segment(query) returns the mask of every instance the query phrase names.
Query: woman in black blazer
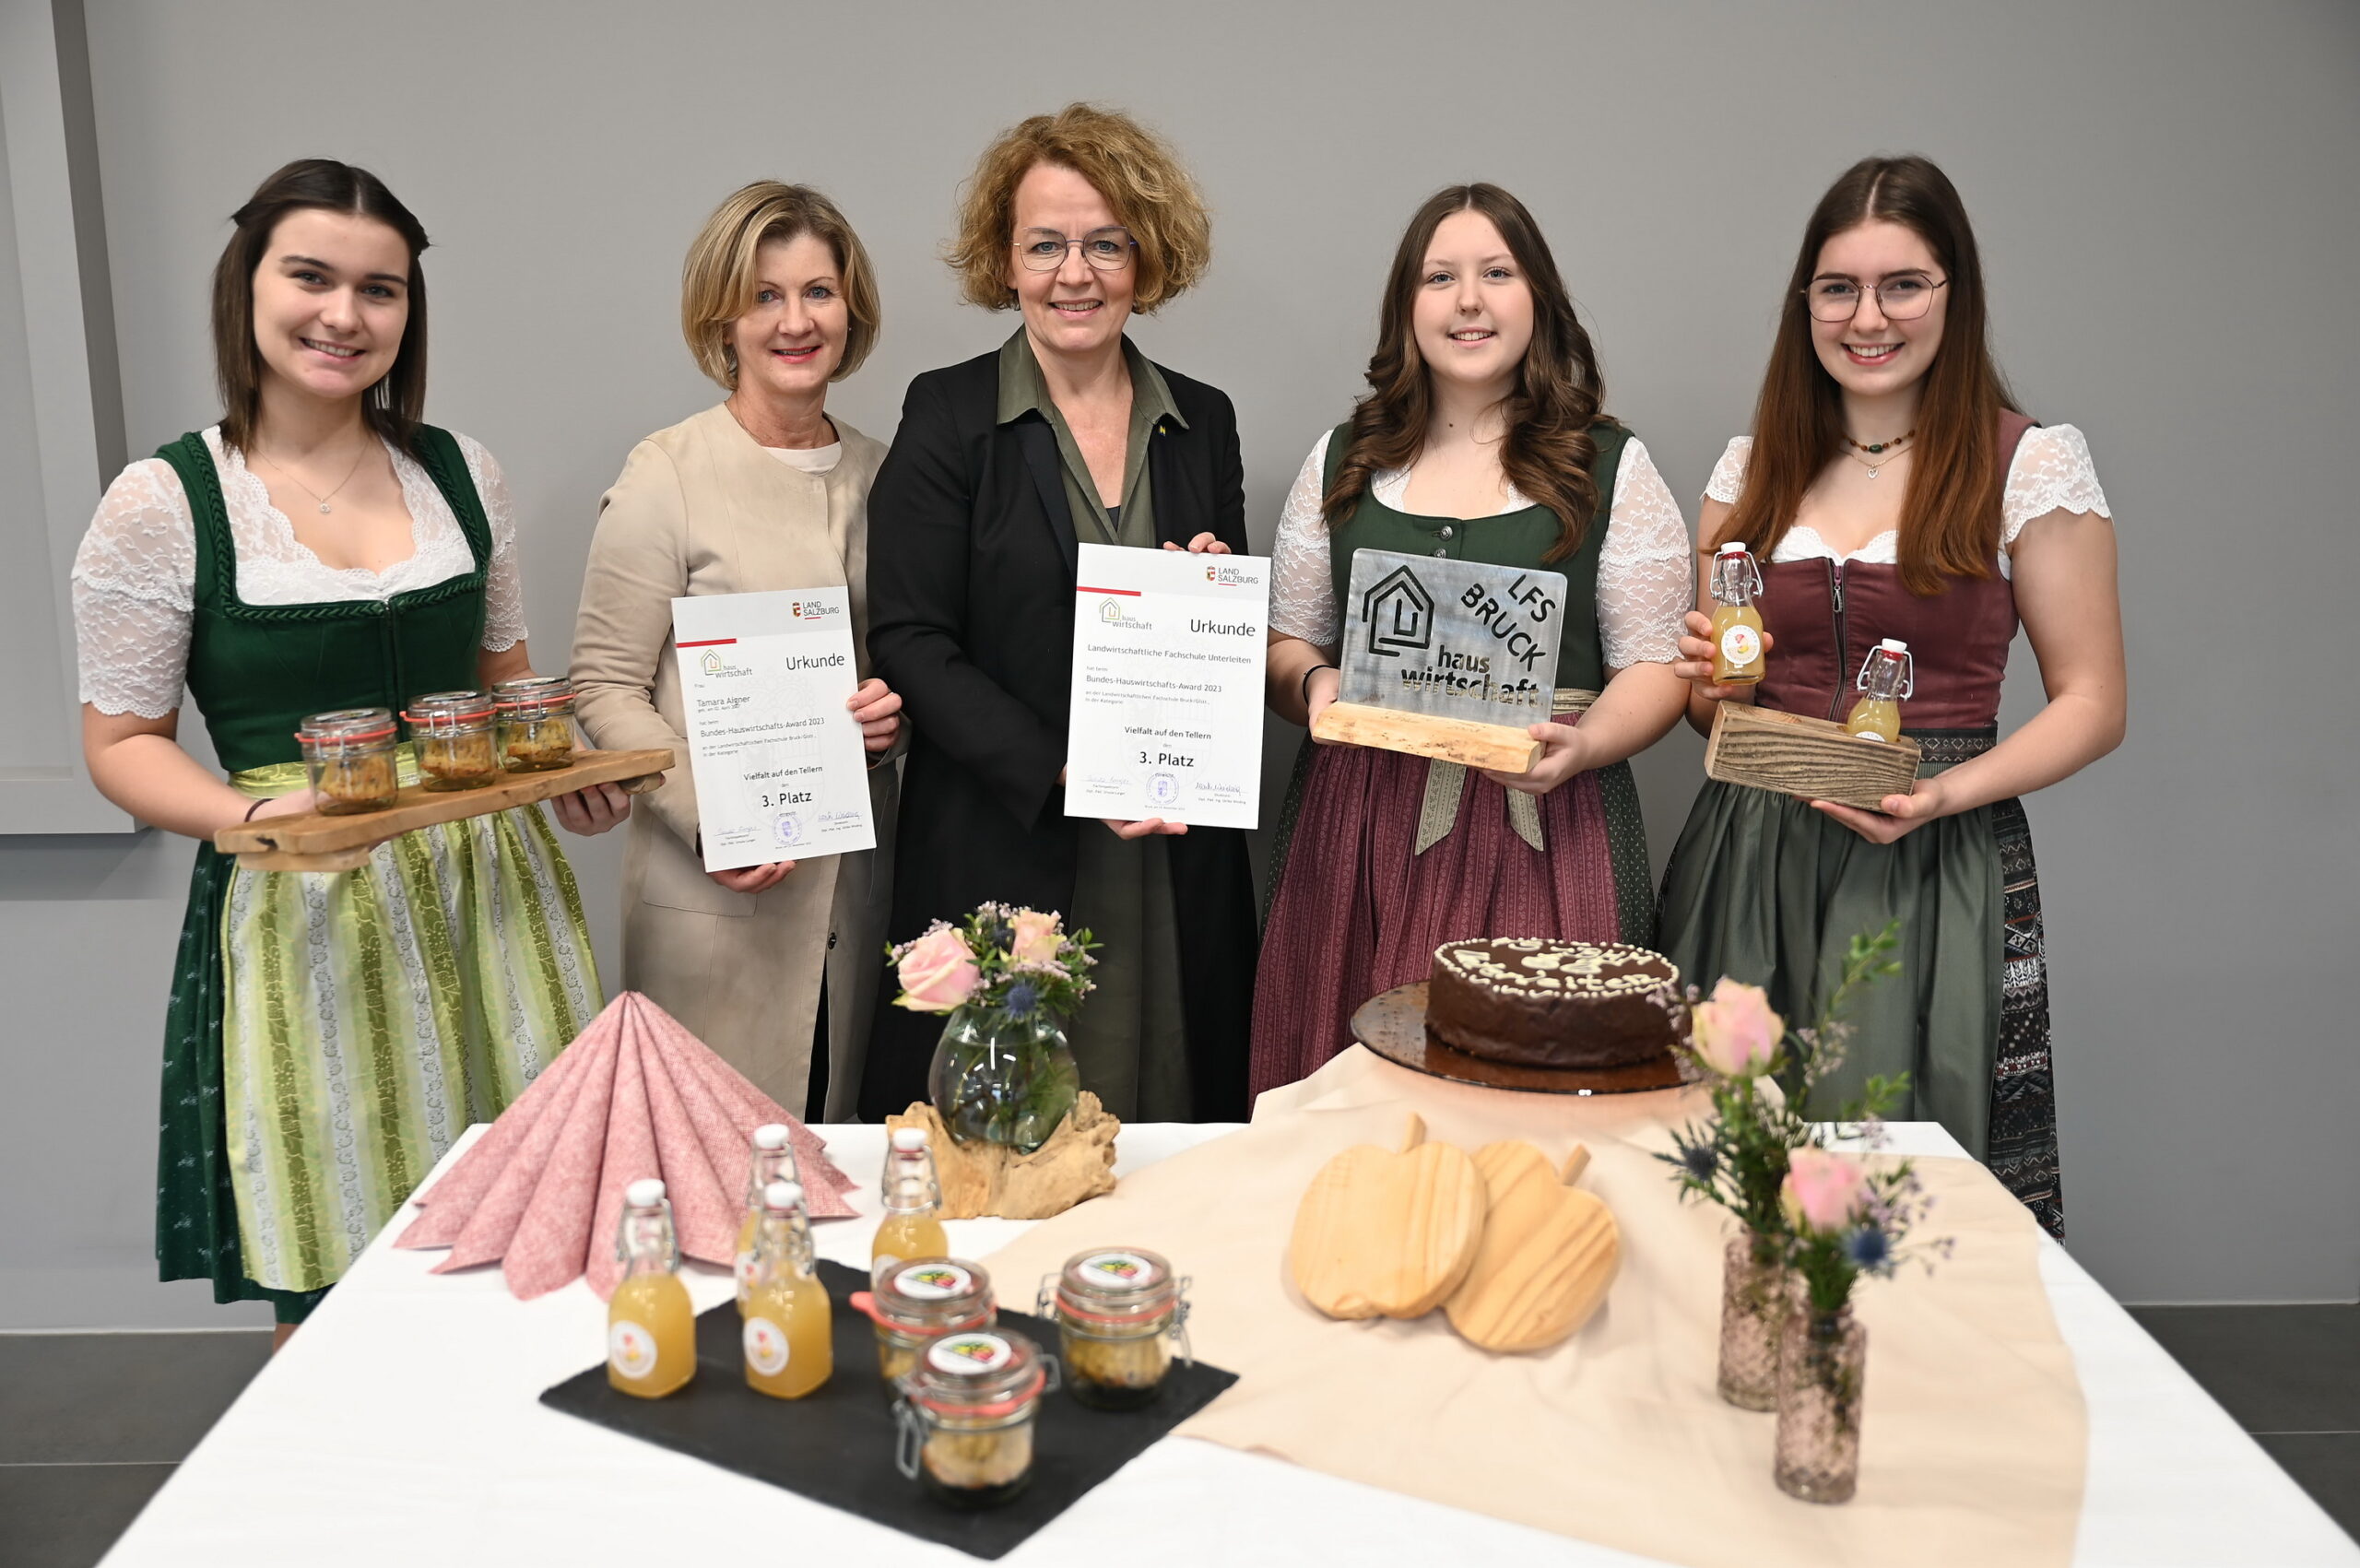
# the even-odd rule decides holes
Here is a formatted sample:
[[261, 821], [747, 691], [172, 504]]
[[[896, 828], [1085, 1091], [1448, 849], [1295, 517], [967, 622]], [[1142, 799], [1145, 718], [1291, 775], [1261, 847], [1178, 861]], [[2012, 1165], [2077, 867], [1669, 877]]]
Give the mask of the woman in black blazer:
[[[988, 900], [1065, 913], [1068, 929], [1088, 925], [1101, 941], [1095, 989], [1069, 1032], [1083, 1083], [1124, 1120], [1239, 1119], [1245, 1115], [1246, 1048], [1257, 942], [1244, 833], [1147, 821], [1095, 823], [1064, 815], [1063, 788], [1079, 542], [1221, 552], [1245, 549], [1242, 471], [1233, 406], [1223, 393], [1153, 365], [1126, 338], [1123, 325], [1192, 285], [1209, 260], [1209, 218], [1171, 149], [1126, 117], [1080, 105], [1018, 124], [986, 151], [970, 188], [951, 260], [973, 303], [1022, 312], [1023, 324], [998, 351], [916, 378], [869, 500], [869, 648], [878, 674], [903, 696], [914, 734], [903, 779], [890, 937], [903, 942]], [[879, 1007], [859, 1108], [873, 1120], [923, 1098], [940, 1018]]]

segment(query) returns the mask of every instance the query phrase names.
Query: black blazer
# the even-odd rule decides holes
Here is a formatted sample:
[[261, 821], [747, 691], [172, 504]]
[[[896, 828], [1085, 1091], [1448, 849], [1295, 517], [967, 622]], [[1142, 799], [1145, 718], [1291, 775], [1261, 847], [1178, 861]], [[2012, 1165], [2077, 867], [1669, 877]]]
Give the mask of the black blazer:
[[[998, 351], [919, 377], [910, 385], [897, 435], [868, 495], [868, 647], [874, 671], [903, 697], [912, 729], [897, 831], [891, 940], [910, 940], [936, 918], [956, 920], [985, 900], [1067, 912], [1073, 899], [1079, 832], [1106, 831], [1089, 819], [1066, 818], [1058, 774], [1065, 766], [1077, 576], [1076, 541], [1053, 430], [1037, 411], [998, 425]], [[1257, 936], [1244, 832], [1198, 827], [1167, 840], [1174, 890], [1195, 1113], [1199, 1120], [1243, 1119]], [[1163, 370], [1182, 419], [1160, 421], [1148, 454], [1159, 539], [1180, 543], [1209, 531], [1241, 554], [1245, 550], [1242, 466], [1233, 405], [1222, 392]], [[873, 1120], [926, 1097], [926, 1073], [942, 1020], [880, 1005], [864, 1077], [859, 1113]], [[884, 1000], [897, 994], [889, 970]]]

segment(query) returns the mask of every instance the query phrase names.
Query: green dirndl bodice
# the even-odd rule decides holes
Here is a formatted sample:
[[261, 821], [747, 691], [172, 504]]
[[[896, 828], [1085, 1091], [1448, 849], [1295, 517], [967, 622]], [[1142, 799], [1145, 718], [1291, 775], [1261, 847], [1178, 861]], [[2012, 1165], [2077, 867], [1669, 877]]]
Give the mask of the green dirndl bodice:
[[[574, 879], [544, 815], [532, 807], [412, 832], [378, 847], [367, 867], [336, 874], [247, 872], [204, 843], [198, 846], [168, 1011], [159, 1162], [157, 1250], [160, 1279], [210, 1278], [217, 1300], [271, 1299], [282, 1321], [299, 1320], [344, 1270], [469, 1123], [496, 1116], [596, 1012], [602, 997]], [[258, 797], [289, 792], [304, 783], [293, 729], [307, 713], [355, 706], [400, 707], [414, 693], [476, 684], [490, 531], [457, 443], [446, 431], [421, 427], [417, 455], [458, 519], [475, 560], [470, 572], [388, 599], [262, 607], [239, 598], [234, 545], [218, 474], [203, 436], [191, 434], [159, 452], [178, 474], [193, 513], [196, 565], [187, 683], [232, 784]]]

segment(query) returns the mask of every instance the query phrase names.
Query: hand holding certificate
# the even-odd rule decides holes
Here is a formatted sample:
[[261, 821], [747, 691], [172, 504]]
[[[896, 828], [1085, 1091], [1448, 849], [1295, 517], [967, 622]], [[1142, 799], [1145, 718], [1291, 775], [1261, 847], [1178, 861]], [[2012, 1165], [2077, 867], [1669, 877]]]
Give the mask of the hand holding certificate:
[[1226, 554], [1157, 551], [1084, 544], [1080, 547], [1065, 810], [1070, 816], [1250, 829], [1257, 824], [1269, 562], [1266, 559]]
[[695, 783], [704, 867], [712, 872], [874, 848], [862, 725], [845, 704], [858, 685], [847, 590], [825, 588], [673, 599], [675, 637]]

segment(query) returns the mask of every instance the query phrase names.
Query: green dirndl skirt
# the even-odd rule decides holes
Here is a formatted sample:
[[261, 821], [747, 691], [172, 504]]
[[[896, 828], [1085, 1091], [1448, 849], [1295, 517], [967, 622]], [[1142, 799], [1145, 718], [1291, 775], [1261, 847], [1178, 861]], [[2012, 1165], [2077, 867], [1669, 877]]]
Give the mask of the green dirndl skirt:
[[[471, 1122], [493, 1120], [599, 1010], [603, 998], [573, 875], [540, 808], [531, 806], [410, 832], [375, 849], [368, 866], [348, 873], [248, 872], [207, 845], [199, 845], [167, 1020], [159, 1170], [157, 1249], [160, 1279], [210, 1278], [217, 1301], [271, 1300], [282, 1323], [301, 1320]], [[232, 782], [259, 797], [301, 786], [301, 765], [286, 764], [239, 774]]]
[[[2044, 939], [2028, 822], [2014, 798], [1932, 821], [1889, 845], [1874, 844], [1815, 809], [1776, 792], [1706, 781], [1664, 873], [1658, 948], [1704, 990], [1723, 975], [1765, 987], [1775, 1008], [1798, 1026], [1815, 1017], [1851, 938], [1900, 920], [1900, 973], [1856, 995], [1847, 1012], [1854, 1027], [1844, 1067], [1823, 1084], [1813, 1112], [1825, 1115], [1860, 1094], [1868, 1076], [1908, 1073], [1909, 1090], [1892, 1117], [1936, 1120], [2000, 1179], [2053, 1236], [2064, 1234]], [[1990, 747], [1990, 735], [1921, 734], [1929, 776]]]

